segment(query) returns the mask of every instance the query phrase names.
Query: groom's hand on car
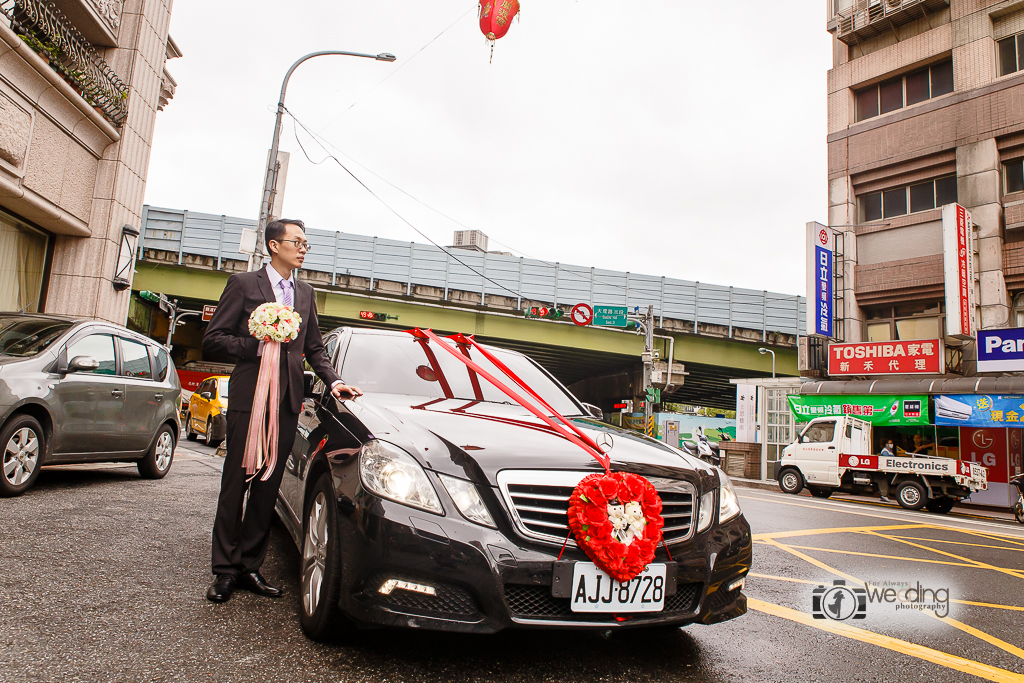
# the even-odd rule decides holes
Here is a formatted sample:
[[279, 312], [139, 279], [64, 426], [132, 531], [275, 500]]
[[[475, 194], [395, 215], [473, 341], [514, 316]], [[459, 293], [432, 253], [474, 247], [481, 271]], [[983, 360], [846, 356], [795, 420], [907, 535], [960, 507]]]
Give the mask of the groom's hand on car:
[[338, 382], [332, 386], [331, 391], [332, 395], [339, 400], [354, 399], [363, 394], [363, 393], [358, 387], [346, 385], [340, 382]]

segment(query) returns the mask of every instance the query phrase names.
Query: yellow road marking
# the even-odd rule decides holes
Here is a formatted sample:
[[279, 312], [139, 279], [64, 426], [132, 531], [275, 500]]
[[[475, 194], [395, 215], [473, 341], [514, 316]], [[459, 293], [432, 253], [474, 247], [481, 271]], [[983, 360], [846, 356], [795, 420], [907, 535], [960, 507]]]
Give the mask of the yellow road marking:
[[995, 549], [1019, 552], [1024, 552], [1024, 548], [1013, 548], [1001, 546], [982, 544], [967, 543], [967, 542], [915, 537], [901, 536], [892, 535], [891, 538], [898, 539], [903, 539], [917, 541], [923, 541], [948, 544], [969, 546], [974, 547]]
[[1012, 576], [1016, 578], [1024, 578], [1021, 574], [1014, 570], [999, 567], [944, 551], [907, 540], [904, 540], [882, 534], [872, 531], [866, 531], [862, 534], [875, 536], [898, 542], [920, 549], [932, 552], [948, 557], [966, 562], [970, 562], [979, 568], [992, 570]]
[[[1024, 656], [1024, 651], [1017, 647], [956, 620], [930, 613], [931, 616], [953, 627], [980, 638], [993, 645], [1007, 652], [1019, 657]], [[836, 575], [863, 586], [867, 587], [868, 583], [858, 578], [846, 573], [808, 556], [794, 549], [800, 546], [791, 546], [768, 540], [764, 542], [775, 546], [807, 561], [816, 566]], [[937, 561], [927, 561], [945, 564], [953, 564]], [[1024, 676], [1018, 680], [1024, 681]]]
[[926, 524], [903, 524], [901, 525], [846, 527], [836, 527], [816, 529], [809, 529], [779, 532], [769, 532], [751, 535], [754, 540], [760, 540], [799, 537], [810, 535], [818, 535], [864, 531], [880, 531], [936, 528]]
[[[790, 548], [831, 553], [873, 558], [925, 563], [974, 568], [980, 568], [975, 564], [937, 560], [921, 559], [862, 552], [796, 545], [777, 544], [771, 544], [783, 548]], [[771, 543], [766, 541], [764, 543]]]
[[810, 615], [795, 610], [748, 597], [748, 606], [757, 611], [855, 640], [884, 648], [945, 667], [973, 675], [990, 681], [1022, 683], [1024, 676], [1009, 671], [898, 639], [878, 634], [842, 623], [823, 620], [816, 620]]
[[[792, 577], [786, 577], [749, 572], [747, 577], [759, 578], [811, 585], [822, 585], [823, 581], [817, 581]], [[950, 599], [951, 602], [965, 605], [997, 609], [1001, 609], [1015, 611], [1024, 611], [1024, 607], [1018, 606], [989, 603], [954, 599]]]
[[964, 533], [989, 539], [990, 540], [997, 540], [1018, 545], [1024, 546], [1024, 542], [1017, 541], [1007, 535], [998, 534], [997, 532], [985, 532], [962, 530]]

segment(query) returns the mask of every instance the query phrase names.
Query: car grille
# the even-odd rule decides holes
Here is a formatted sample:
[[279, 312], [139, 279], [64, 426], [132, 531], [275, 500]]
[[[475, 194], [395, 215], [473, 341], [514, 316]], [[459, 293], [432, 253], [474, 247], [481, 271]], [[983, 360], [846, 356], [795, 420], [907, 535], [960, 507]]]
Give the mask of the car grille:
[[738, 588], [732, 591], [727, 591], [720, 589], [713, 594], [708, 603], [708, 611], [714, 611], [726, 607], [737, 599], [742, 592]]
[[400, 612], [463, 620], [475, 620], [479, 618], [479, 611], [472, 595], [461, 587], [430, 581], [421, 581], [435, 588], [436, 596], [398, 589], [387, 595], [379, 594], [378, 589], [388, 579], [418, 580], [388, 573], [378, 573], [371, 576], [365, 584], [365, 593], [374, 599]]
[[[510, 611], [513, 617], [530, 619], [547, 619], [569, 621], [585, 621], [589, 622], [602, 621], [614, 622], [616, 615], [611, 613], [584, 613], [572, 612], [570, 598], [556, 598], [552, 596], [550, 586], [507, 584], [505, 588], [505, 596]], [[693, 612], [700, 597], [702, 584], [698, 583], [678, 584], [676, 593], [666, 597], [664, 609], [660, 612], [636, 613], [636, 617], [659, 617]]]
[[[551, 471], [504, 471], [498, 474], [499, 485], [507, 505], [513, 516], [513, 521], [521, 533], [530, 538], [563, 544], [569, 534], [567, 513], [569, 499], [575, 487], [588, 473]], [[691, 537], [696, 504], [695, 488], [687, 481], [663, 478], [649, 478], [662, 499], [664, 523], [663, 536], [667, 544], [677, 543]], [[567, 544], [575, 545], [571, 537]]]

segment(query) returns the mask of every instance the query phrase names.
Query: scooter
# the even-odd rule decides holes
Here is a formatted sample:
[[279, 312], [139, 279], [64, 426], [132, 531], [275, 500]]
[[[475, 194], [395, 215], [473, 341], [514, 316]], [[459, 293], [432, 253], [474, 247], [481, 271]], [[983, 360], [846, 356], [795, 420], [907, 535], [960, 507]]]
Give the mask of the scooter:
[[712, 465], [719, 466], [721, 462], [720, 450], [718, 444], [710, 442], [705, 433], [702, 426], [697, 426], [693, 432], [696, 439], [697, 457]]
[[1018, 489], [1019, 498], [1013, 509], [1015, 517], [1018, 523], [1024, 524], [1024, 473], [1022, 473], [1010, 478], [1009, 482]]

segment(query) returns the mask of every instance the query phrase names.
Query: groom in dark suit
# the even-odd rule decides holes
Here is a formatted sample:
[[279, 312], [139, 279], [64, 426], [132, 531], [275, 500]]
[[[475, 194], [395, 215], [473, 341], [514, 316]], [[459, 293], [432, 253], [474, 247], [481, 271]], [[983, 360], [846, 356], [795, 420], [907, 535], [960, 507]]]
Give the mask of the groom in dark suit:
[[[297, 279], [293, 272], [301, 266], [308, 249], [302, 221], [283, 219], [270, 223], [265, 230], [266, 246], [272, 257], [269, 265], [259, 270], [230, 276], [204, 337], [203, 348], [214, 354], [235, 356], [238, 360], [231, 375], [227, 429], [227, 450], [212, 538], [212, 571], [217, 577], [206, 593], [209, 600], [219, 603], [228, 600], [236, 586], [267, 597], [280, 597], [281, 590], [267, 583], [259, 571], [266, 553], [272, 517], [287, 458], [293, 444], [304, 395], [303, 363], [304, 359], [339, 400], [362, 395], [358, 388], [344, 385], [325, 353], [316, 313], [314, 291], [310, 285]], [[297, 338], [282, 345], [280, 376], [279, 444], [276, 466], [270, 478], [263, 482], [261, 472], [249, 482], [242, 466], [263, 345], [248, 332], [248, 318], [258, 306], [273, 301], [293, 306], [302, 320]], [[250, 494], [242, 512], [246, 489]]]

